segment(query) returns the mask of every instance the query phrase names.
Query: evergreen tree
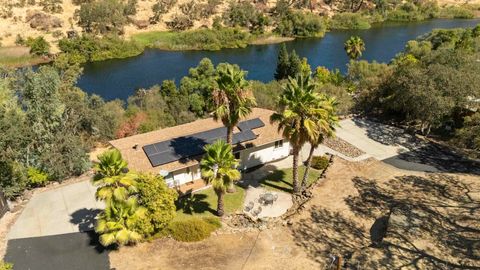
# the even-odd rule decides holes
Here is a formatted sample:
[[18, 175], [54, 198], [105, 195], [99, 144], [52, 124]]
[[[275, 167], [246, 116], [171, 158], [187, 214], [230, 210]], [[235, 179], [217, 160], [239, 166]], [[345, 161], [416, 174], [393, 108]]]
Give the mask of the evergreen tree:
[[282, 44], [279, 51], [276, 70], [274, 76], [276, 80], [280, 80], [284, 79], [288, 77], [288, 72], [290, 64], [289, 54], [286, 48], [285, 44]]
[[293, 78], [300, 74], [302, 70], [302, 61], [298, 55], [297, 54], [295, 50], [293, 50], [290, 54], [289, 59], [289, 63], [287, 76], [289, 76]]

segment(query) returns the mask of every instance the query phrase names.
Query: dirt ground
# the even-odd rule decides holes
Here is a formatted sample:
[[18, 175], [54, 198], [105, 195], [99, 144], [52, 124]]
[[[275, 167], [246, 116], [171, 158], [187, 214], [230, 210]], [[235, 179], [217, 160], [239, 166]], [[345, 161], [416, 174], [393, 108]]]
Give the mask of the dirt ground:
[[471, 175], [429, 174], [401, 170], [372, 159], [354, 163], [336, 158], [322, 183], [313, 190], [314, 197], [292, 220], [293, 226], [283, 226], [258, 232], [215, 235], [200, 243], [180, 243], [170, 239], [157, 240], [134, 247], [127, 247], [110, 253], [111, 266], [117, 269], [315, 269], [330, 269], [332, 257], [342, 257], [345, 269], [480, 269], [480, 177]]

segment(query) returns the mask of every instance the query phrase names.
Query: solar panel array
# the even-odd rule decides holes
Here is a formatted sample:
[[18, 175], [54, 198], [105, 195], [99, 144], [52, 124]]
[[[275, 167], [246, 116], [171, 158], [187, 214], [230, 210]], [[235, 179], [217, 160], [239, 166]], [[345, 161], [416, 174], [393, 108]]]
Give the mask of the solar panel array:
[[[197, 133], [187, 136], [180, 137], [144, 146], [143, 149], [153, 167], [199, 155], [204, 153], [203, 149], [205, 145], [210, 144], [219, 139], [226, 139], [227, 128], [223, 127]], [[233, 134], [232, 143], [236, 144], [255, 139], [256, 135], [253, 133], [252, 129], [263, 127], [265, 124], [258, 118], [257, 118], [246, 121], [240, 122], [237, 126], [241, 131]]]

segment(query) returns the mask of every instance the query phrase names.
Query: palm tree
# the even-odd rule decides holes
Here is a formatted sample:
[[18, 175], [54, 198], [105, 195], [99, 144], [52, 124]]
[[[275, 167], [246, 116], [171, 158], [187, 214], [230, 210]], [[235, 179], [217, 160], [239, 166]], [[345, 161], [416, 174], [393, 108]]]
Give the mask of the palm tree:
[[108, 201], [104, 211], [100, 214], [99, 214], [95, 231], [100, 234], [99, 241], [104, 246], [108, 246], [115, 243], [122, 245], [139, 242], [142, 238], [142, 235], [135, 230], [140, 219], [144, 218], [148, 211], [143, 207], [139, 206], [135, 197], [130, 197], [125, 200], [119, 200], [115, 199]]
[[288, 140], [292, 148], [293, 156], [293, 192], [297, 194], [300, 190], [298, 179], [298, 163], [300, 150], [306, 142], [318, 140], [321, 130], [318, 124], [317, 115], [323, 113], [323, 108], [319, 108], [318, 104], [320, 100], [320, 96], [314, 92], [315, 85], [311, 81], [310, 77], [299, 76], [295, 79], [289, 78], [283, 93], [280, 98], [279, 104], [280, 110], [272, 115], [270, 119], [272, 123], [278, 123], [279, 129], [282, 133], [284, 138]]
[[122, 157], [121, 153], [117, 149], [109, 150], [98, 156], [99, 162], [95, 165], [95, 169], [98, 174], [102, 177], [109, 177], [119, 175], [127, 168], [127, 163]]
[[217, 213], [218, 216], [224, 216], [224, 195], [227, 189], [233, 181], [240, 180], [240, 173], [236, 168], [238, 165], [238, 160], [236, 160], [233, 154], [231, 145], [222, 140], [218, 140], [212, 144], [204, 147], [206, 153], [201, 161], [200, 165], [202, 177], [207, 183], [211, 184], [218, 198]]
[[320, 129], [320, 134], [316, 139], [309, 142], [311, 146], [310, 150], [309, 155], [306, 162], [304, 174], [302, 181], [302, 190], [306, 188], [307, 184], [308, 174], [311, 166], [311, 162], [313, 155], [314, 151], [324, 140], [326, 138], [335, 136], [335, 129], [338, 124], [338, 117], [336, 114], [336, 110], [337, 102], [335, 98], [324, 95], [321, 96], [321, 101], [317, 104], [319, 109], [316, 113], [315, 117], [317, 122]]
[[233, 130], [242, 118], [244, 118], [251, 113], [252, 109], [256, 104], [255, 99], [252, 93], [248, 88], [248, 83], [245, 79], [245, 72], [241, 70], [238, 67], [228, 64], [218, 66], [218, 76], [216, 80], [218, 87], [213, 91], [212, 96], [215, 107], [213, 114], [215, 121], [221, 120], [224, 125], [227, 129], [227, 143], [232, 145], [233, 134]]
[[362, 54], [365, 49], [365, 44], [363, 40], [359, 37], [357, 36], [352, 36], [345, 42], [344, 47], [345, 50], [350, 59], [355, 60], [362, 56]]

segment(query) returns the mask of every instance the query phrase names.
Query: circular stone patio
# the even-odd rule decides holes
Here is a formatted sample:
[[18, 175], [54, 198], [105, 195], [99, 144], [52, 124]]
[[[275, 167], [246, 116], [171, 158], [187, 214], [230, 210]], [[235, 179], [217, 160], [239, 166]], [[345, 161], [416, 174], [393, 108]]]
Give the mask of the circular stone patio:
[[[246, 195], [244, 203], [244, 212], [250, 215], [255, 218], [278, 217], [284, 214], [293, 204], [292, 198], [291, 194], [283, 192], [277, 191], [273, 191], [260, 187], [255, 187], [249, 186], [246, 191]], [[277, 195], [278, 197], [272, 204], [266, 205], [259, 203], [260, 196], [265, 193], [271, 193]], [[256, 216], [254, 213], [259, 210], [260, 207], [261, 211]], [[254, 206], [250, 208], [249, 206], [252, 206], [252, 202]]]

